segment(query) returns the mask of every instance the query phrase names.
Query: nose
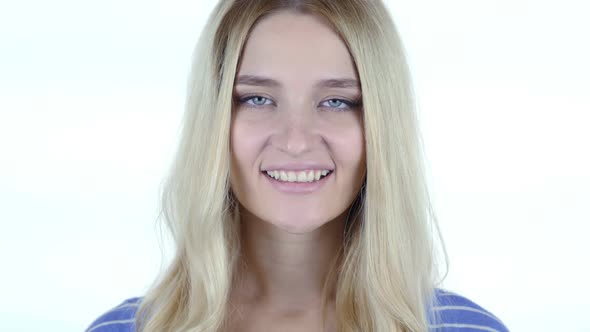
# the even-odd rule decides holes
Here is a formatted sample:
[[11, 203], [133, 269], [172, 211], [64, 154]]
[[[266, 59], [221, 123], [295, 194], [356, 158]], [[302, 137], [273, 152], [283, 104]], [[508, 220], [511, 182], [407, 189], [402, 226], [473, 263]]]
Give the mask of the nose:
[[275, 143], [278, 149], [293, 157], [296, 157], [302, 155], [311, 150], [318, 136], [314, 132], [313, 112], [308, 110], [290, 111], [285, 110], [280, 118], [281, 123], [277, 128]]

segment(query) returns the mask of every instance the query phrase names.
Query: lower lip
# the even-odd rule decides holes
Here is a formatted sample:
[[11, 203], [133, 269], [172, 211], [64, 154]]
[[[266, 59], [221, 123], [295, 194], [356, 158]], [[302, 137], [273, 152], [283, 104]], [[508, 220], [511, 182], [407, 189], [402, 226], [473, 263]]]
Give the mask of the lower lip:
[[272, 184], [275, 189], [281, 192], [293, 194], [307, 194], [312, 193], [320, 189], [331, 177], [334, 172], [332, 171], [331, 173], [317, 181], [311, 182], [287, 182], [279, 181], [263, 173], [262, 175]]

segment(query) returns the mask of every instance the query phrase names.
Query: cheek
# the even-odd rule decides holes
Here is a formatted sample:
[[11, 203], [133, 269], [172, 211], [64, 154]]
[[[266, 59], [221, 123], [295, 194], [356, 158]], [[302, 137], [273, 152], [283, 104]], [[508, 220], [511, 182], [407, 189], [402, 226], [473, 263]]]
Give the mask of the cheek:
[[359, 119], [354, 121], [350, 121], [346, 126], [343, 126], [332, 131], [331, 136], [331, 143], [334, 155], [340, 165], [348, 170], [364, 170], [366, 162], [364, 130], [362, 123]]
[[241, 121], [238, 117], [232, 123], [230, 135], [231, 158], [232, 178], [232, 182], [239, 181], [255, 171], [257, 158], [264, 142], [264, 132], [255, 126], [245, 121]]
[[366, 169], [366, 158], [364, 140], [363, 135], [350, 135], [340, 143], [337, 156], [340, 160], [341, 165], [345, 168], [348, 180], [354, 187], [362, 178]]

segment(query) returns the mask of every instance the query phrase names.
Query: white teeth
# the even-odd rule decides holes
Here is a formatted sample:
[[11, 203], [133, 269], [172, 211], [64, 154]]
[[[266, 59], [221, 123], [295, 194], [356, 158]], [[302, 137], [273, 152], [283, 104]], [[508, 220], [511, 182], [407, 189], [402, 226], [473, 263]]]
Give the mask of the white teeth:
[[294, 172], [295, 171], [282, 171], [274, 170], [272, 171], [266, 171], [267, 175], [277, 180], [285, 182], [312, 182], [317, 181], [323, 176], [325, 176], [332, 171], [326, 170], [314, 170]]
[[304, 172], [301, 172], [297, 173], [297, 182], [307, 182], [307, 174]]
[[307, 174], [307, 178], [306, 176], [307, 182], [313, 182], [315, 179], [315, 172], [313, 171], [309, 171]]

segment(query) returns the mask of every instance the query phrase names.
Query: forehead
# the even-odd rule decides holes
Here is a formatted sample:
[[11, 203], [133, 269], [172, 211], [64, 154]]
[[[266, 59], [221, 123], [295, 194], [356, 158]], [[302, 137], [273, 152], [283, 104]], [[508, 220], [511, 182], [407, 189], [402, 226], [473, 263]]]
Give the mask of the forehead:
[[239, 74], [252, 74], [268, 76], [285, 81], [294, 80], [303, 78], [312, 79], [339, 77], [356, 77], [355, 66], [346, 46], [337, 33], [327, 24], [315, 16], [304, 14], [288, 12], [278, 12], [261, 19], [252, 30], [244, 48], [240, 63]]

